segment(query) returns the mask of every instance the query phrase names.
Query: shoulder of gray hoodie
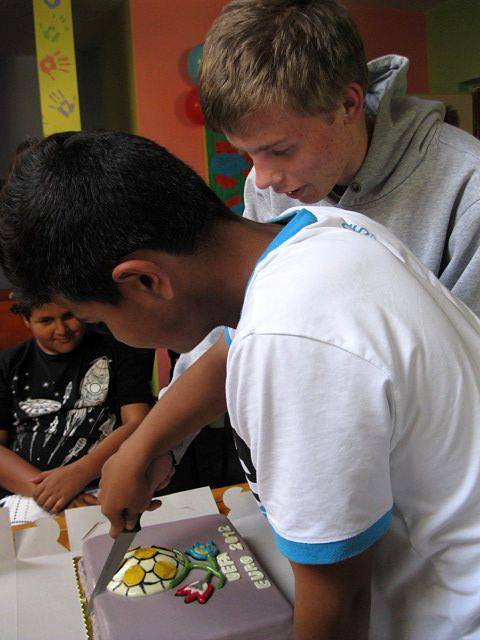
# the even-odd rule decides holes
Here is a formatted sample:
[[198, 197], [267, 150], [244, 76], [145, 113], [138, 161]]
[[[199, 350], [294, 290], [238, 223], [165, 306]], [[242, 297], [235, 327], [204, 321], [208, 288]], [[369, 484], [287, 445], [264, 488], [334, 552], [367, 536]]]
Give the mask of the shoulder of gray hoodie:
[[[406, 96], [408, 59], [390, 54], [369, 63], [370, 81], [365, 103], [366, 114], [374, 119], [373, 135], [365, 160], [353, 181], [339, 200], [329, 196], [316, 204], [327, 204], [360, 212], [383, 224], [397, 235], [429, 269], [439, 277], [440, 281], [480, 316], [480, 141], [461, 130], [444, 123], [444, 107], [442, 103]], [[260, 221], [270, 220], [292, 206], [306, 206], [270, 189], [260, 190], [255, 187], [255, 174], [253, 168], [245, 184], [245, 217]]]

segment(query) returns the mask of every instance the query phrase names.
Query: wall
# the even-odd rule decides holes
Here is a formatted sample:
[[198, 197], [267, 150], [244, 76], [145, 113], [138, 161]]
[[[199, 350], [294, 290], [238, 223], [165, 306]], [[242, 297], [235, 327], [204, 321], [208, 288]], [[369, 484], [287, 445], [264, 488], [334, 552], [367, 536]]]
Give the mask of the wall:
[[36, 57], [28, 55], [17, 55], [0, 57], [0, 141], [0, 179], [5, 178], [12, 155], [19, 143], [29, 136], [42, 136], [40, 109], [40, 102], [36, 69]]
[[133, 84], [133, 69], [131, 49], [131, 35], [128, 0], [94, 5], [94, 14], [87, 12], [87, 5], [74, 2], [72, 6], [74, 22], [77, 70], [81, 110], [82, 129], [110, 129], [128, 131], [135, 131], [135, 104]]
[[224, 0], [181, 0], [181, 12], [178, 3], [154, 0], [131, 0], [130, 5], [137, 105], [138, 132], [157, 141], [168, 148], [205, 177], [205, 172], [202, 137], [202, 127], [191, 123], [184, 114], [184, 101], [186, 93], [193, 87], [184, 70], [187, 52], [197, 44], [203, 41], [210, 25], [225, 4]]
[[[0, 56], [0, 114], [0, 180], [6, 177], [9, 165], [16, 148], [21, 141], [28, 137], [42, 137], [40, 105], [36, 67], [36, 58], [30, 55]], [[0, 290], [11, 286], [0, 269]]]
[[429, 91], [427, 46], [426, 47], [426, 19], [423, 11], [405, 10], [365, 6], [356, 4], [346, 3], [347, 8], [356, 23], [365, 45], [367, 57], [370, 60], [389, 53], [394, 53], [408, 57], [411, 63], [408, 74], [408, 93], [424, 93]]
[[105, 128], [105, 121], [103, 116], [101, 94], [101, 77], [99, 61], [99, 52], [98, 48], [92, 48], [82, 49], [76, 46], [76, 64], [80, 107], [81, 127], [84, 130], [89, 130]]
[[[181, 0], [181, 13], [176, 2], [159, 2], [155, 0], [130, 0], [133, 48], [136, 83], [138, 130], [140, 134], [153, 138], [174, 152], [201, 174], [205, 176], [202, 136], [202, 127], [190, 123], [184, 113], [183, 101], [187, 92], [192, 86], [185, 74], [184, 69], [188, 51], [203, 40], [212, 22], [225, 4], [225, 0]], [[387, 53], [396, 53], [407, 55], [412, 61], [409, 77], [409, 89], [411, 93], [428, 92], [428, 81], [425, 16], [422, 12], [349, 5], [349, 10], [357, 23], [366, 45], [367, 55], [371, 59]]]
[[480, 77], [480, 53], [479, 38], [480, 16], [480, 3], [476, 0], [448, 0], [444, 3], [427, 12], [427, 33], [430, 86], [431, 91], [435, 93], [453, 93], [459, 91], [459, 83]]
[[12, 313], [10, 309], [13, 303], [9, 300], [0, 299], [0, 350], [12, 347], [21, 342], [31, 337], [31, 333], [24, 323], [21, 317]]
[[105, 28], [103, 41], [99, 52], [101, 80], [101, 88], [102, 110], [105, 121], [110, 129], [133, 132], [137, 130], [134, 78], [131, 34], [130, 13], [128, 0], [124, 0], [110, 14], [108, 23]]

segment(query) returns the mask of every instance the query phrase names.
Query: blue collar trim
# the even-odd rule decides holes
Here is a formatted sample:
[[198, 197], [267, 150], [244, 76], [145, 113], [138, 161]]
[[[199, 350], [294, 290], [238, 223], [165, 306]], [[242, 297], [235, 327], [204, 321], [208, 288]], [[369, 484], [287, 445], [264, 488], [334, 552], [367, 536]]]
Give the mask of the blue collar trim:
[[[308, 210], [303, 208], [282, 215], [268, 222], [271, 223], [285, 223], [284, 227], [277, 235], [261, 255], [257, 261], [253, 270], [247, 282], [245, 293], [248, 289], [257, 265], [272, 251], [289, 239], [294, 236], [305, 227], [317, 221], [317, 218]], [[232, 340], [232, 336], [228, 327], [224, 328], [224, 335], [227, 347], [230, 347]]]
[[268, 254], [286, 241], [298, 233], [303, 228], [317, 221], [316, 217], [308, 210], [304, 208], [284, 214], [268, 222], [271, 223], [286, 223], [286, 226], [280, 231], [259, 258], [255, 266], [259, 264]]

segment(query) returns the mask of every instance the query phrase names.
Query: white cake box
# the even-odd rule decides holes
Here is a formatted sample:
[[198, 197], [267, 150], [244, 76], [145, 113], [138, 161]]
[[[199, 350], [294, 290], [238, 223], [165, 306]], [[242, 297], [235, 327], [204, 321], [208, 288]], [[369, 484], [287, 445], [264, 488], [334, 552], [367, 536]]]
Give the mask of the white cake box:
[[[85, 634], [73, 567], [73, 558], [81, 554], [83, 541], [90, 537], [108, 532], [109, 526], [99, 507], [85, 507], [66, 511], [66, 521], [71, 550], [58, 543], [59, 529], [57, 522], [52, 518], [44, 518], [37, 521], [35, 527], [15, 531], [13, 537], [7, 510], [0, 508], [0, 640], [83, 640]], [[226, 491], [223, 497], [224, 502], [231, 510], [229, 517], [284, 595], [293, 603], [293, 577], [289, 563], [277, 551], [269, 525], [260, 513], [252, 495], [236, 487]], [[153, 512], [147, 512], [142, 517], [142, 526], [156, 524], [198, 516], [219, 513], [212, 493], [207, 487], [161, 497], [163, 506]]]

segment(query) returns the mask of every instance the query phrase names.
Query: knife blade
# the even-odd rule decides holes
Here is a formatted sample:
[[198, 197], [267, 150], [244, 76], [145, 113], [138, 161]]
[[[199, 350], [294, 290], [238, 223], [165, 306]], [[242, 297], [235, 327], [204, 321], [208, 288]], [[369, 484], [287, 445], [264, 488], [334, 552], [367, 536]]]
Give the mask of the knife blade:
[[88, 602], [87, 611], [87, 617], [93, 613], [93, 605], [94, 599], [104, 591], [113, 576], [116, 572], [125, 554], [128, 550], [137, 533], [141, 530], [140, 521], [139, 517], [133, 530], [122, 530], [114, 541], [110, 551], [97, 581]]

